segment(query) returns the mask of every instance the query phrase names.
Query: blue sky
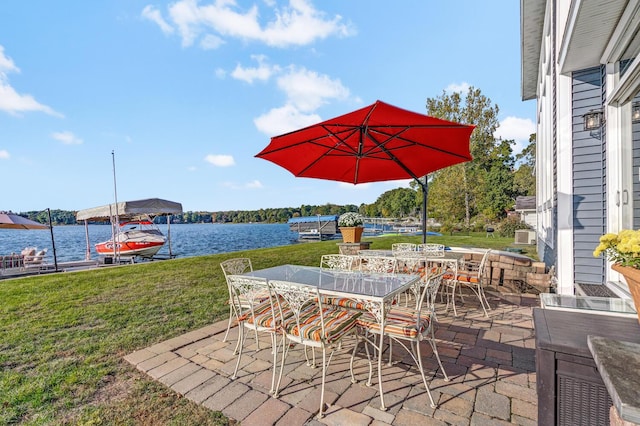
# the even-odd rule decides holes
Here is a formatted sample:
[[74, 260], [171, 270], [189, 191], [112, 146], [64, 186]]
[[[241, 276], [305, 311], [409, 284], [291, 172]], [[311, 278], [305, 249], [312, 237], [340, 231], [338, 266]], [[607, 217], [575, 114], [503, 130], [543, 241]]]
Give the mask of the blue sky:
[[286, 170], [253, 156], [269, 143], [270, 137], [348, 112], [380, 100], [424, 114], [426, 99], [473, 85], [500, 107], [498, 136], [523, 144], [534, 130], [535, 102], [520, 100], [520, 68], [519, 2], [508, 0], [496, 1], [352, 0], [156, 1], [122, 0], [88, 1], [8, 0], [0, 4], [0, 202], [0, 210], [22, 211], [52, 209], [77, 210], [110, 203], [114, 200], [112, 154], [115, 150], [118, 201], [156, 197], [181, 202], [185, 210], [247, 210], [329, 203], [344, 204], [372, 203], [386, 190], [408, 185], [406, 181], [356, 185], [295, 177]]

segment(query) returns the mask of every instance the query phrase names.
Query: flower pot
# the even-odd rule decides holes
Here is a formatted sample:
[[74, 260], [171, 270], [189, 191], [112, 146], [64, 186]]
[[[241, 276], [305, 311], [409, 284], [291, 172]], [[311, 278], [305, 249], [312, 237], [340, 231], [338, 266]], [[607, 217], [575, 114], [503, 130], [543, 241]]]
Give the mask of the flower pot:
[[358, 243], [361, 241], [361, 237], [364, 229], [363, 227], [339, 227], [340, 231], [342, 235], [343, 243]]
[[619, 264], [613, 264], [612, 269], [618, 272], [623, 275], [627, 283], [632, 296], [633, 301], [638, 315], [638, 319], [640, 323], [640, 269], [628, 266], [623, 266]]

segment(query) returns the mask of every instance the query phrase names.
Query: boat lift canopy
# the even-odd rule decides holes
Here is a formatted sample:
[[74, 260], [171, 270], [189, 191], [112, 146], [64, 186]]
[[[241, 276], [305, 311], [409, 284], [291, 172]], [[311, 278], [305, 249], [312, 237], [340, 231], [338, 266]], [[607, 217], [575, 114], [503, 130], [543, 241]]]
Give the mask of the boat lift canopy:
[[89, 220], [98, 221], [96, 220], [108, 221], [112, 217], [116, 215], [121, 218], [132, 218], [143, 215], [155, 216], [181, 214], [183, 212], [181, 203], [155, 198], [120, 202], [117, 203], [117, 210], [114, 203], [103, 206], [81, 210], [77, 212], [76, 217], [78, 221], [85, 220]]
[[[129, 220], [142, 216], [161, 216], [179, 214], [183, 212], [181, 203], [155, 198], [120, 202], [114, 203], [103, 206], [81, 210], [76, 213], [76, 221], [84, 221], [85, 225], [86, 249], [86, 260], [90, 260], [91, 256], [88, 230], [87, 221], [110, 221], [112, 226], [112, 239], [115, 239], [115, 230], [118, 225], [114, 223], [114, 218]], [[170, 220], [167, 220], [168, 231], [169, 257], [173, 257], [171, 245]], [[119, 254], [114, 248], [114, 257], [118, 258]]]

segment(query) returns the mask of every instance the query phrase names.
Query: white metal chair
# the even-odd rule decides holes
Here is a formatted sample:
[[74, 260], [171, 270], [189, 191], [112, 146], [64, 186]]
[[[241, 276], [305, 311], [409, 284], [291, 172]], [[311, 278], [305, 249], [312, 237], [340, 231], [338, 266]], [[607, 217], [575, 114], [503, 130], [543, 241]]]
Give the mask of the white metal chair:
[[263, 294], [269, 294], [268, 280], [244, 275], [229, 275], [228, 280], [232, 298], [236, 307], [234, 311], [238, 325], [238, 355], [232, 379], [236, 379], [246, 338], [245, 329], [255, 330], [256, 336], [260, 332], [270, 334], [272, 348], [273, 360], [272, 383], [270, 393], [275, 391], [275, 370], [277, 363], [278, 342], [276, 337], [283, 316], [277, 315], [272, 296], [260, 301]]
[[[386, 336], [390, 338], [390, 342], [397, 342], [409, 353], [419, 370], [430, 400], [432, 409], [436, 407], [424, 371], [420, 346], [420, 342], [424, 340], [428, 341], [446, 381], [450, 381], [439, 356], [435, 340], [434, 326], [436, 322], [435, 311], [435, 298], [442, 281], [443, 273], [429, 277], [413, 307], [408, 308], [395, 306], [390, 309], [385, 318], [384, 329], [381, 330], [381, 325], [378, 319], [369, 313], [364, 314], [357, 320], [358, 326], [365, 331], [365, 345], [370, 344], [375, 345], [373, 340], [368, 337], [371, 333], [379, 339]], [[352, 353], [352, 362], [359, 343], [359, 339]], [[352, 371], [352, 381], [356, 381]], [[370, 371], [369, 384], [371, 381], [371, 369]]]
[[485, 278], [484, 275], [491, 250], [487, 250], [483, 256], [480, 262], [474, 261], [465, 261], [458, 267], [458, 271], [452, 284], [451, 293], [447, 292], [447, 311], [450, 301], [453, 305], [454, 315], [456, 315], [455, 300], [455, 290], [457, 289], [460, 295], [461, 286], [467, 287], [478, 297], [485, 316], [488, 317], [488, 312], [491, 308], [484, 292], [484, 286], [483, 282]]
[[[240, 303], [241, 307], [247, 308], [249, 305], [246, 300], [238, 299], [233, 297], [233, 293], [230, 286], [228, 277], [231, 275], [238, 275], [253, 271], [251, 260], [248, 258], [234, 258], [223, 261], [219, 264], [224, 274], [229, 294], [229, 318], [227, 328], [222, 342], [226, 342], [232, 323], [237, 314], [236, 310], [239, 308], [235, 302]], [[257, 331], [256, 333], [256, 343], [258, 340]]]
[[[326, 372], [335, 349], [339, 346], [341, 339], [355, 330], [356, 322], [361, 313], [324, 305], [317, 287], [292, 282], [280, 281], [270, 281], [269, 284], [273, 292], [281, 316], [282, 326], [280, 327], [283, 337], [283, 346], [281, 366], [275, 390], [274, 397], [278, 397], [279, 389], [286, 359], [290, 345], [284, 343], [287, 341], [304, 345], [306, 355], [306, 347], [322, 349], [322, 379], [320, 403], [318, 418], [322, 418], [324, 410], [324, 392], [326, 376]], [[327, 358], [327, 349], [332, 349], [328, 359]], [[288, 313], [292, 314], [289, 318], [285, 318]]]
[[[414, 274], [424, 276], [426, 272], [426, 258], [423, 253], [415, 251], [400, 252], [395, 256], [397, 267], [397, 272], [399, 273]], [[412, 294], [416, 300], [419, 295], [419, 286], [414, 286], [404, 293], [405, 297], [405, 305], [407, 305]]]

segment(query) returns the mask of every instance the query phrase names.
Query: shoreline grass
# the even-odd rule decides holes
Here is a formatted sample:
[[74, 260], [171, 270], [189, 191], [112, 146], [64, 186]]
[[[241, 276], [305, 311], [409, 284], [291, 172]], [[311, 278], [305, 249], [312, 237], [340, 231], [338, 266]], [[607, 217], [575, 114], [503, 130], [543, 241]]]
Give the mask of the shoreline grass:
[[[220, 425], [229, 423], [221, 413], [213, 412], [183, 398], [139, 372], [123, 360], [124, 355], [226, 318], [227, 312], [227, 289], [219, 263], [231, 257], [250, 257], [256, 269], [287, 263], [316, 266], [322, 254], [339, 252], [335, 240], [285, 246], [82, 271], [0, 280], [0, 424], [187, 424]], [[469, 246], [502, 249], [510, 245], [512, 238], [485, 238], [485, 233], [468, 236], [429, 237], [429, 241], [455, 246]], [[419, 242], [420, 237], [396, 236], [371, 239], [371, 249], [389, 249], [393, 242]]]

